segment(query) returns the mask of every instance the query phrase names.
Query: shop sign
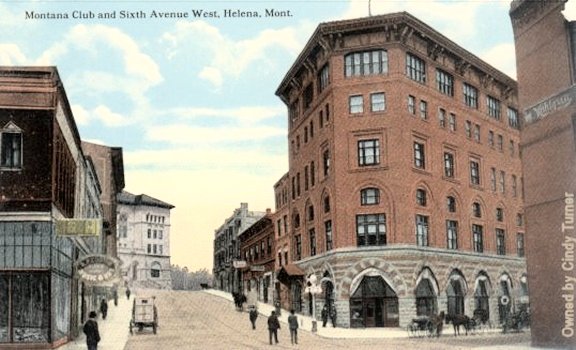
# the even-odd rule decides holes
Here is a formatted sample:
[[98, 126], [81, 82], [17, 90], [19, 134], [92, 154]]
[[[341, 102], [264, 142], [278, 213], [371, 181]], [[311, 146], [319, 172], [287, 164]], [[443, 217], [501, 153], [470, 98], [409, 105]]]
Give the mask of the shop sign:
[[524, 115], [525, 125], [530, 124], [546, 117], [551, 114], [576, 104], [576, 86], [572, 86], [566, 90], [539, 103], [525, 110]]
[[100, 236], [102, 232], [102, 219], [61, 219], [56, 221], [56, 225], [55, 227], [57, 236]]
[[76, 269], [78, 277], [85, 282], [93, 282], [98, 283], [109, 282], [117, 278], [119, 275], [120, 262], [117, 260], [111, 257], [103, 255], [91, 255], [79, 259], [76, 263]]
[[250, 270], [254, 272], [263, 272], [265, 271], [265, 267], [262, 265], [252, 265], [251, 267], [250, 265]]
[[237, 269], [239, 269], [246, 268], [247, 264], [246, 261], [239, 260], [235, 260], [234, 262], [233, 260], [233, 267]]

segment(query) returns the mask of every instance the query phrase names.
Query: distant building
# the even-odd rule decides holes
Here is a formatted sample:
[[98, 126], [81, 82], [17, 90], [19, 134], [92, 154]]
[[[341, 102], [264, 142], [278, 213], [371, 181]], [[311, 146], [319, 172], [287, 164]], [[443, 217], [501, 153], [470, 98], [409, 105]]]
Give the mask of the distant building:
[[[444, 311], [449, 315], [487, 313], [494, 324], [501, 322], [509, 312], [525, 306], [528, 301], [524, 249], [522, 170], [519, 153], [518, 107], [516, 82], [408, 13], [403, 12], [320, 24], [275, 91], [288, 108], [289, 171], [287, 179], [281, 179], [275, 195], [282, 197], [282, 186], [290, 188], [287, 204], [282, 201], [282, 218], [276, 218], [278, 245], [282, 258], [278, 279], [290, 293], [288, 302], [300, 312], [319, 315], [324, 304], [337, 309], [337, 325], [344, 327], [404, 327], [415, 317]], [[313, 306], [311, 294], [305, 294], [305, 277], [315, 273], [323, 291]], [[290, 244], [287, 262], [283, 255], [285, 244]], [[287, 212], [289, 220], [287, 233], [284, 218]]]
[[510, 16], [514, 31], [520, 106], [522, 110], [522, 159], [525, 179], [526, 251], [528, 274], [530, 286], [532, 344], [539, 347], [574, 348], [576, 343], [574, 320], [574, 310], [576, 270], [574, 266], [575, 214], [574, 209], [576, 184], [576, 21], [567, 21], [562, 12], [567, 0], [549, 1], [516, 0], [511, 3]]
[[99, 237], [65, 237], [56, 235], [56, 223], [64, 219], [98, 219], [104, 216], [100, 199], [102, 191], [93, 159], [83, 153], [79, 134], [63, 84], [55, 67], [0, 67], [0, 348], [21, 349], [54, 348], [77, 336], [88, 312], [95, 309], [99, 298], [94, 286], [81, 281], [75, 273], [74, 263], [84, 256], [101, 254], [103, 250], [102, 241]]
[[126, 283], [131, 287], [167, 289], [172, 289], [170, 269], [170, 211], [175, 206], [144, 194], [136, 195], [123, 191], [117, 197], [118, 207], [117, 211], [118, 233], [118, 256], [122, 263], [121, 267]]
[[215, 230], [214, 247], [213, 288], [229, 292], [238, 292], [242, 290], [242, 276], [240, 268], [234, 267], [234, 261], [241, 261], [240, 243], [237, 238], [245, 229], [249, 227], [265, 215], [266, 212], [248, 211], [248, 203], [241, 203], [240, 208], [235, 209], [234, 213], [225, 220], [224, 224]]
[[243, 292], [247, 295], [253, 294], [257, 296], [257, 300], [266, 303], [271, 303], [274, 301], [275, 259], [275, 235], [273, 217], [270, 209], [267, 209], [266, 214], [252, 225], [239, 234], [240, 247], [242, 260], [246, 262], [246, 267], [242, 268], [243, 288]]

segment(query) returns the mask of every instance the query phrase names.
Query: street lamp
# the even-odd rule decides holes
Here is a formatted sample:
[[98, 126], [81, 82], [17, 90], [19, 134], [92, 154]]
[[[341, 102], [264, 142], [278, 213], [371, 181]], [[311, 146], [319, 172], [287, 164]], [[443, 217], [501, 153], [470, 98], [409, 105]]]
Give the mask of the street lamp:
[[315, 294], [322, 294], [322, 289], [320, 285], [317, 285], [317, 276], [313, 273], [308, 276], [307, 281], [307, 286], [304, 292], [312, 294], [312, 332], [317, 332], [316, 310], [315, 299]]

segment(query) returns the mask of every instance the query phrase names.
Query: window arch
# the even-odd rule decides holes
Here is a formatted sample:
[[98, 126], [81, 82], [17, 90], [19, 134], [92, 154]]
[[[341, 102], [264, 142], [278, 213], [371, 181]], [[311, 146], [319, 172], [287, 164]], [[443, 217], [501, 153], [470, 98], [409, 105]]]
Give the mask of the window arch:
[[158, 278], [160, 277], [161, 265], [159, 262], [155, 261], [151, 263], [151, 277], [154, 278]]

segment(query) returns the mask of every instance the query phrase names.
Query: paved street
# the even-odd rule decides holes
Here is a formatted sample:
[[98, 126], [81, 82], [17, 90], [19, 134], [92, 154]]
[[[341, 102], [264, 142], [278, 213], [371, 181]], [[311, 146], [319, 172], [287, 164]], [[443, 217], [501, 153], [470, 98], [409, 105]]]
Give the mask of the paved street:
[[[235, 311], [232, 303], [220, 291], [213, 294], [204, 292], [164, 291], [156, 291], [159, 314], [159, 326], [158, 334], [154, 335], [151, 330], [129, 336], [125, 349], [129, 350], [190, 349], [270, 349], [266, 320], [270, 307], [262, 304], [259, 309], [267, 314], [257, 318], [257, 329], [252, 331], [247, 313]], [[288, 327], [284, 322], [279, 332], [279, 344], [272, 347], [282, 349], [290, 348], [311, 349], [436, 349], [440, 350], [453, 349], [529, 349], [530, 333], [502, 335], [498, 333], [454, 338], [451, 328], [445, 328], [446, 335], [438, 339], [423, 338], [411, 339], [406, 337], [405, 332], [398, 330], [378, 329], [361, 330], [353, 329], [321, 329], [318, 335], [309, 333], [309, 318], [303, 318], [304, 324], [299, 333], [299, 345], [291, 345]], [[393, 336], [400, 336], [403, 338], [390, 338], [386, 337], [366, 338], [387, 331]], [[284, 312], [280, 321], [286, 320]], [[336, 332], [340, 332], [342, 337], [336, 337]]]

